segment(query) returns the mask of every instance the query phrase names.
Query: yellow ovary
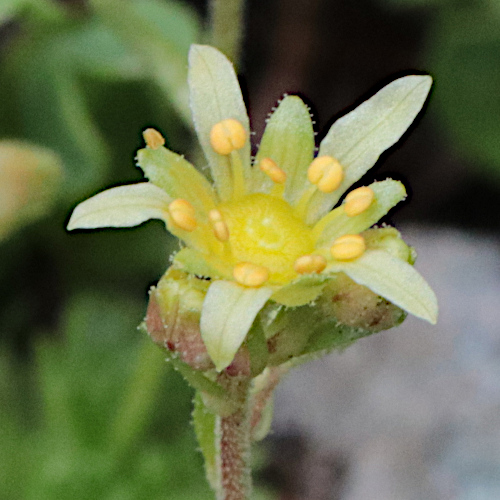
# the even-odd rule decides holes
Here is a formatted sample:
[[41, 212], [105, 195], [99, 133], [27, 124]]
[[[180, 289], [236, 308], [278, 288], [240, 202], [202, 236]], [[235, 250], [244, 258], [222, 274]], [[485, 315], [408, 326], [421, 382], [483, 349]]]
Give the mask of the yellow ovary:
[[228, 227], [230, 236], [229, 243], [234, 266], [242, 262], [264, 267], [269, 270], [269, 279], [271, 283], [283, 284], [297, 277], [297, 273], [294, 269], [294, 263], [301, 256], [310, 254], [315, 250], [310, 229], [302, 220], [295, 216], [289, 204], [282, 199], [265, 194], [258, 193], [244, 196], [236, 200], [219, 205], [218, 209], [222, 215]]

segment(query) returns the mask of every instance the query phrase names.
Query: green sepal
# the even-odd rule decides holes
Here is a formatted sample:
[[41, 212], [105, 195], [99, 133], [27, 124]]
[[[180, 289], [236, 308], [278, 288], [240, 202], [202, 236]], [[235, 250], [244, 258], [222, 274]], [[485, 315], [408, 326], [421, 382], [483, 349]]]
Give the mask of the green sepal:
[[407, 262], [412, 265], [414, 264], [416, 257], [416, 253], [413, 248], [407, 245], [402, 238], [400, 232], [393, 227], [383, 227], [379, 228], [373, 228], [363, 232], [362, 235], [365, 241], [367, 248], [383, 250], [399, 259]]
[[268, 343], [269, 357], [268, 366], [278, 366], [303, 353], [308, 341], [314, 330], [314, 325], [321, 320], [321, 316], [317, 312], [315, 307], [307, 305], [290, 309], [284, 308], [280, 309], [275, 319], [266, 329], [266, 335], [268, 339]]
[[250, 178], [250, 130], [248, 116], [239, 85], [233, 66], [223, 54], [213, 47], [201, 45], [192, 45], [189, 54], [189, 64], [188, 81], [190, 92], [190, 101], [196, 132], [205, 155], [209, 163], [218, 193], [223, 202], [229, 200], [232, 194], [232, 178], [229, 157], [221, 155], [215, 152], [210, 143], [210, 134], [214, 125], [226, 119], [237, 119], [243, 126], [247, 136], [247, 140], [243, 148], [235, 152], [240, 156], [245, 180]]
[[[312, 161], [315, 143], [313, 127], [309, 110], [302, 100], [297, 96], [286, 96], [281, 102], [268, 121], [259, 148], [255, 163], [257, 165], [262, 158], [271, 158], [287, 175], [287, 179], [285, 191], [285, 198], [292, 203], [299, 197], [307, 185], [307, 169]], [[269, 191], [273, 184], [270, 178], [258, 168], [253, 168], [253, 186], [255, 190], [263, 192]]]
[[200, 393], [196, 392], [193, 402], [192, 422], [199, 446], [204, 459], [204, 464], [207, 480], [214, 491], [219, 491], [221, 479], [219, 471], [221, 470], [218, 463], [220, 452], [218, 444], [221, 441], [217, 437], [219, 433], [217, 415], [210, 411], [205, 405], [202, 397]]
[[261, 373], [267, 365], [269, 355], [265, 333], [260, 322], [257, 318], [247, 336], [246, 345], [248, 349], [250, 358], [251, 377], [255, 377]]
[[190, 385], [195, 389], [209, 395], [219, 401], [223, 406], [228, 395], [227, 391], [223, 387], [211, 380], [201, 372], [195, 370], [172, 354], [168, 354], [167, 359], [172, 365], [175, 370], [179, 372]]
[[313, 237], [317, 238], [316, 243], [317, 247], [331, 244], [334, 239], [346, 234], [357, 234], [367, 229], [378, 222], [381, 218], [387, 214], [391, 208], [406, 198], [406, 191], [404, 186], [401, 182], [390, 179], [379, 182], [375, 182], [369, 185], [375, 194], [375, 198], [371, 205], [361, 214], [351, 217], [347, 216], [342, 205], [323, 217], [315, 226], [313, 230]]
[[145, 175], [152, 183], [161, 188], [174, 199], [180, 198], [188, 200], [198, 212], [207, 213], [215, 207], [216, 200], [210, 182], [194, 166], [183, 157], [171, 151], [164, 147], [160, 147], [156, 149], [145, 148], [138, 151], [137, 156], [137, 161], [140, 168], [144, 171]]
[[201, 277], [208, 277], [214, 279], [218, 279], [222, 278], [221, 273], [208, 264], [204, 257], [204, 254], [192, 248], [185, 247], [175, 254], [173, 264], [176, 268], [180, 269], [188, 273]]
[[308, 275], [304, 275], [290, 283], [282, 287], [272, 295], [271, 300], [287, 307], [295, 307], [304, 305], [309, 303], [316, 299], [320, 295], [322, 290], [329, 278], [328, 276], [320, 274], [312, 274]]

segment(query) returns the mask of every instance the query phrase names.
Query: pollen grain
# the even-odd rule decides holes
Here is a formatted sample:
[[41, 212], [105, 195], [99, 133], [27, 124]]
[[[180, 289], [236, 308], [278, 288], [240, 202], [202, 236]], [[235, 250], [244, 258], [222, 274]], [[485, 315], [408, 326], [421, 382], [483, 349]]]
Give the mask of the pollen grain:
[[247, 262], [242, 262], [235, 265], [233, 272], [233, 278], [240, 284], [249, 287], [258, 287], [264, 284], [269, 278], [270, 274], [268, 268]]
[[179, 228], [189, 232], [191, 232], [195, 230], [197, 226], [194, 207], [187, 200], [181, 199], [176, 199], [169, 204], [169, 213], [171, 217], [173, 224]]
[[323, 271], [326, 267], [327, 263], [326, 259], [320, 255], [305, 255], [300, 257], [295, 261], [294, 266], [295, 271], [300, 274], [304, 274], [319, 273]]
[[235, 119], [226, 119], [215, 124], [212, 128], [210, 134], [210, 143], [215, 152], [225, 156], [236, 150], [243, 148], [246, 142], [247, 135], [242, 123]]
[[360, 257], [364, 252], [366, 248], [365, 239], [360, 235], [348, 234], [343, 236], [342, 236], [335, 240], [330, 250], [334, 259], [341, 261], [346, 261], [353, 260]]
[[148, 147], [154, 150], [160, 148], [165, 144], [165, 140], [163, 136], [162, 136], [160, 132], [153, 128], [148, 128], [143, 131], [143, 137]]
[[373, 202], [375, 198], [374, 191], [369, 187], [365, 186], [356, 189], [352, 191], [346, 196], [344, 205], [344, 211], [347, 216], [352, 217], [360, 214], [370, 207]]

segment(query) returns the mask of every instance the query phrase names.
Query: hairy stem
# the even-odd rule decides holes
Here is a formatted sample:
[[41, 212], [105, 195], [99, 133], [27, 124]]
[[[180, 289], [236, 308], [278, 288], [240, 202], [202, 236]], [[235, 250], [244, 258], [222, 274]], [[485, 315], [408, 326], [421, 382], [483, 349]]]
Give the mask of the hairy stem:
[[233, 387], [239, 394], [239, 409], [231, 415], [219, 418], [219, 447], [220, 455], [219, 460], [221, 489], [217, 493], [217, 500], [246, 500], [250, 499], [251, 485], [250, 450], [251, 446], [250, 407], [250, 397], [248, 381], [238, 382], [238, 387]]
[[239, 59], [243, 34], [244, 0], [211, 0], [210, 7], [211, 44], [226, 54], [233, 62], [236, 66]]

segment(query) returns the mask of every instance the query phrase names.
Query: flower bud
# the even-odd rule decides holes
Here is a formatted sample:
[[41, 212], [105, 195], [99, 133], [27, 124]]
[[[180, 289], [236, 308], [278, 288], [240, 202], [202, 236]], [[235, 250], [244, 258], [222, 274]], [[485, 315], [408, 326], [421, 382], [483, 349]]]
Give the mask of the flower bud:
[[336, 280], [333, 280], [326, 285], [321, 296], [317, 299], [317, 305], [324, 319], [333, 318], [342, 325], [353, 328], [366, 330], [364, 336], [394, 327], [402, 322], [406, 315], [402, 310], [376, 294], [366, 287], [356, 283], [344, 274], [339, 274]]
[[[201, 337], [200, 326], [200, 320], [203, 302], [210, 283], [209, 281], [203, 280], [179, 270], [170, 268], [160, 280], [156, 287], [150, 288], [149, 301], [145, 322], [146, 329], [154, 342], [166, 349], [192, 368], [199, 371], [207, 371], [215, 368]], [[242, 346], [236, 355], [232, 363], [226, 368], [226, 372], [229, 376], [246, 375], [250, 374], [250, 364], [247, 346]]]

